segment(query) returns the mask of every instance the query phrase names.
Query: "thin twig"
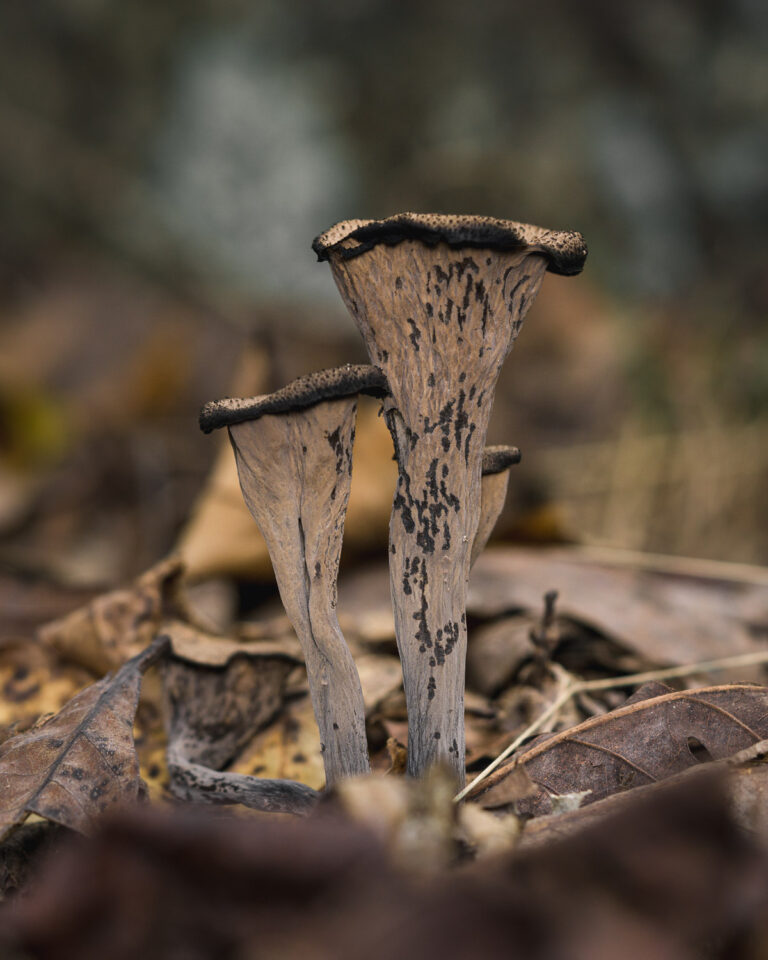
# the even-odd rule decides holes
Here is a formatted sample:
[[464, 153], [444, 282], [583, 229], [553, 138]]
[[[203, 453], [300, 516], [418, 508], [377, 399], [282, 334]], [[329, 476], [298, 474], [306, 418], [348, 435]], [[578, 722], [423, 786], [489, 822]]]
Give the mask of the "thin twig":
[[650, 553], [594, 544], [563, 548], [562, 552], [563, 560], [586, 560], [594, 563], [620, 567], [630, 567], [642, 571], [685, 576], [694, 578], [719, 580], [739, 585], [748, 584], [762, 586], [768, 585], [768, 567], [753, 564], [662, 554]]
[[453, 798], [455, 802], [461, 801], [496, 769], [529, 737], [535, 733], [573, 697], [579, 693], [596, 691], [644, 684], [648, 682], [689, 676], [698, 673], [705, 673], [759, 664], [768, 663], [768, 651], [760, 651], [723, 658], [618, 677], [573, 682], [481, 772]]

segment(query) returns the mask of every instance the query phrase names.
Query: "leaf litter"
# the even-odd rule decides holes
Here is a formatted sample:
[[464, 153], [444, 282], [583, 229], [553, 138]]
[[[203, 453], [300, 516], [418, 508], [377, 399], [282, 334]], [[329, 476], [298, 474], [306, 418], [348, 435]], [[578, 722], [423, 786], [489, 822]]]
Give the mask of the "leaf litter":
[[6, 741], [0, 748], [0, 839], [30, 813], [83, 832], [91, 830], [98, 815], [115, 805], [138, 800], [143, 792], [133, 735], [133, 727], [142, 675], [167, 649], [168, 641], [161, 637], [121, 667], [113, 677], [109, 675], [80, 692], [57, 714], [28, 731]]
[[249, 776], [224, 770], [248, 742], [274, 718], [281, 708], [286, 678], [298, 661], [293, 656], [268, 645], [244, 645], [192, 635], [197, 644], [190, 642], [190, 628], [181, 624], [169, 626], [174, 652], [163, 666], [165, 710], [168, 743], [167, 758], [171, 794], [177, 799], [207, 803], [242, 804], [247, 807], [265, 811], [302, 814], [309, 812], [317, 799], [317, 792], [305, 784], [294, 781]]
[[[754, 680], [762, 676], [758, 587], [749, 587], [749, 619], [735, 606], [715, 624], [722, 631], [719, 654], [753, 657], [736, 673], [754, 682], [699, 685], [723, 673], [683, 668], [678, 690], [653, 682], [632, 694], [634, 674], [658, 671], [682, 658], [674, 641], [660, 657], [658, 631], [682, 618], [671, 603], [646, 632], [635, 630], [642, 593], [630, 571], [622, 570], [635, 609], [624, 625], [614, 615], [597, 617], [594, 593], [569, 589], [546, 609], [543, 594], [508, 579], [506, 598], [492, 575], [470, 606], [467, 707], [469, 778], [533, 725], [537, 735], [479, 785], [470, 802], [453, 804], [449, 778], [414, 784], [397, 774], [404, 766], [405, 710], [393, 636], [374, 602], [357, 630], [341, 583], [340, 610], [362, 677], [373, 769], [391, 772], [348, 781], [325, 793], [320, 745], [294, 637], [266, 621], [232, 624], [230, 638], [202, 629], [186, 603], [175, 564], [161, 564], [128, 588], [96, 599], [25, 644], [9, 643], [0, 652], [0, 679], [22, 696], [5, 704], [7, 720], [18, 725], [0, 749], [0, 784], [21, 753], [31, 760], [41, 731], [71, 730], [73, 717], [92, 717], [92, 728], [107, 722], [109, 747], [124, 757], [126, 775], [103, 784], [96, 778], [76, 782], [107, 791], [84, 808], [61, 801], [59, 777], [41, 771], [6, 814], [7, 832], [30, 812], [100, 838], [95, 843], [115, 843], [109, 818], [102, 820], [100, 806], [116, 809], [149, 796], [125, 827], [152, 846], [150, 815], [170, 806], [228, 805], [243, 830], [242, 810], [251, 807], [250, 817], [274, 819], [272, 811], [308, 814], [314, 844], [328, 829], [341, 829], [342, 844], [355, 843], [356, 831], [376, 838], [379, 862], [398, 875], [395, 886], [405, 891], [407, 876], [426, 877], [432, 895], [444, 869], [499, 870], [491, 864], [543, 850], [554, 864], [571, 855], [560, 850], [561, 842], [599, 828], [630, 843], [646, 796], [670, 810], [689, 779], [719, 771], [723, 816], [742, 830], [765, 831], [768, 790], [761, 754], [746, 756], [767, 738], [768, 691]], [[36, 866], [41, 837], [54, 836], [44, 822], [29, 822], [0, 845], [3, 889], [10, 891], [52, 870]], [[70, 703], [50, 702], [55, 716], [20, 734], [46, 705], [25, 687], [44, 689], [56, 675]], [[111, 731], [108, 712], [91, 711], [94, 690], [120, 702], [122, 725]], [[355, 603], [360, 610], [379, 591], [383, 571], [369, 572]], [[131, 734], [142, 671], [159, 657], [162, 670], [145, 681], [134, 740]], [[517, 570], [516, 550], [493, 562], [500, 570]], [[687, 650], [711, 651], [711, 630], [697, 647], [690, 629]], [[89, 848], [76, 848], [74, 870], [86, 869]], [[71, 770], [77, 751], [64, 749], [60, 771]], [[475, 873], [473, 880], [488, 894], [489, 873]], [[118, 673], [84, 685], [108, 666]], [[197, 821], [202, 856], [206, 820]], [[160, 842], [154, 862], [169, 864]], [[296, 852], [293, 867], [300, 872], [304, 854]], [[465, 955], [446, 945], [445, 957]], [[658, 591], [650, 590], [649, 605], [657, 605]], [[377, 888], [380, 903], [394, 896]], [[335, 883], [330, 863], [324, 881]], [[286, 858], [293, 838], [285, 834]], [[582, 946], [590, 936], [579, 927]]]
[[552, 797], [583, 793], [583, 802], [593, 802], [611, 794], [656, 782], [702, 762], [724, 759], [768, 737], [768, 688], [754, 685], [727, 684], [722, 686], [644, 696], [614, 711], [596, 717], [546, 738], [520, 753], [509, 767], [500, 767], [468, 794], [471, 799], [482, 793], [484, 806], [495, 806], [493, 790], [511, 771], [511, 766], [522, 766], [539, 789], [522, 802], [518, 812], [531, 816], [549, 813], [553, 806]]

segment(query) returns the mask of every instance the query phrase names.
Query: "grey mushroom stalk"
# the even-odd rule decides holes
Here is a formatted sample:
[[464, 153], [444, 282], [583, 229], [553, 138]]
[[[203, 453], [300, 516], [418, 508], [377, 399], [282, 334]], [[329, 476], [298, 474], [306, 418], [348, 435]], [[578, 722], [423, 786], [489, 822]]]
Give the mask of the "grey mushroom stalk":
[[465, 780], [464, 693], [466, 642], [466, 596], [472, 549], [480, 520], [482, 459], [495, 385], [502, 366], [547, 270], [568, 275], [580, 272], [587, 251], [581, 234], [554, 232], [515, 222], [478, 217], [402, 214], [382, 221], [348, 221], [336, 224], [313, 242], [319, 259], [329, 261], [336, 283], [365, 341], [371, 361], [384, 370], [391, 394], [383, 403], [400, 470], [390, 523], [390, 575], [398, 646], [402, 662], [409, 723], [408, 772], [418, 776], [437, 760], [448, 761], [460, 783]]
[[336, 617], [336, 585], [350, 483], [357, 397], [361, 392], [380, 397], [387, 391], [382, 371], [366, 365], [348, 366], [303, 377], [274, 394], [247, 399], [229, 399], [206, 404], [200, 416], [201, 427], [205, 432], [227, 426], [234, 451], [243, 496], [267, 543], [283, 604], [299, 639], [306, 662], [310, 694], [320, 732], [327, 783], [369, 771], [363, 698], [358, 673]]

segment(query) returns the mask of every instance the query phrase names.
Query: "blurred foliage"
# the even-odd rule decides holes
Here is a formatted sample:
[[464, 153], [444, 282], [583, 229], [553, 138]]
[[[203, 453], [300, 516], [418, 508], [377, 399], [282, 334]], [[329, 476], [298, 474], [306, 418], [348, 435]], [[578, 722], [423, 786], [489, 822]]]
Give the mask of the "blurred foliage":
[[[24, 531], [24, 563], [69, 543], [67, 570], [97, 570], [108, 581], [139, 571], [173, 543], [211, 461], [211, 444], [194, 434], [194, 419], [201, 402], [232, 391], [234, 367], [248, 336], [259, 345], [268, 373], [240, 384], [242, 390], [272, 389], [309, 369], [365, 357], [326, 268], [313, 262], [310, 239], [338, 218], [383, 216], [405, 209], [484, 213], [583, 231], [591, 247], [586, 273], [563, 288], [549, 277], [512, 362], [515, 374], [501, 379], [490, 441], [519, 443], [525, 451], [505, 529], [562, 532], [551, 503], [555, 485], [536, 468], [547, 448], [647, 434], [675, 434], [761, 422], [768, 414], [768, 276], [764, 270], [768, 213], [768, 7], [759, 0], [656, 0], [629, 5], [603, 0], [546, 3], [371, 0], [294, 1], [194, 0], [117, 4], [101, 0], [41, 0], [0, 6], [0, 439], [0, 531]], [[649, 537], [646, 549], [722, 552], [718, 533], [701, 538]], [[742, 550], [722, 546], [729, 556], [764, 560], [762, 535]]]
[[[302, 280], [288, 264], [306, 250], [312, 233], [345, 216], [377, 216], [408, 208], [479, 212], [583, 229], [593, 249], [592, 274], [621, 295], [688, 294], [696, 283], [735, 294], [744, 320], [767, 305], [761, 248], [768, 195], [766, 168], [768, 85], [768, 12], [760, 0], [656, 0], [640, 5], [619, 5], [606, 0], [528, 4], [489, 0], [480, 4], [333, 0], [327, 3], [228, 0], [117, 5], [101, 0], [44, 0], [34, 5], [5, 4], [0, 15], [0, 69], [4, 248], [25, 260], [80, 231], [163, 273], [204, 273], [206, 282], [235, 277], [253, 294]], [[275, 282], [258, 268], [258, 257], [283, 265]]]

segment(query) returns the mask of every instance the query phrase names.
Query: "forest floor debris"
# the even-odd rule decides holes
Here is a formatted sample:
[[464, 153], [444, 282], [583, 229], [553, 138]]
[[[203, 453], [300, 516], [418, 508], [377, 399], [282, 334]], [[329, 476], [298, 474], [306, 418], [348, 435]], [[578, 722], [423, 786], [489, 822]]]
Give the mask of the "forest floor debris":
[[[222, 636], [205, 629], [186, 602], [174, 562], [159, 565], [125, 589], [94, 598], [72, 611], [29, 636], [10, 635], [0, 648], [0, 686], [4, 691], [0, 777], [10, 830], [0, 849], [4, 937], [23, 956], [65, 957], [69, 936], [82, 957], [103, 957], [79, 920], [95, 906], [120, 925], [119, 890], [129, 904], [136, 883], [169, 885], [130, 941], [150, 957], [168, 937], [185, 944], [179, 918], [197, 912], [201, 939], [189, 956], [214, 957], [212, 944], [247, 947], [258, 929], [278, 950], [305, 949], [308, 957], [352, 956], [364, 946], [374, 956], [410, 955], [398, 931], [369, 918], [382, 912], [414, 931], [412, 944], [444, 943], [436, 911], [455, 910], [445, 918], [445, 958], [467, 956], [469, 933], [498, 953], [505, 909], [517, 942], [533, 957], [551, 955], [553, 932], [522, 919], [550, 912], [576, 938], [571, 956], [608, 956], [606, 942], [631, 936], [655, 955], [685, 958], [717, 940], [711, 956], [754, 957], [768, 937], [760, 912], [768, 901], [768, 784], [766, 756], [768, 588], [595, 566], [553, 554], [548, 599], [520, 581], [531, 551], [494, 550], [479, 560], [471, 593], [467, 698], [468, 792], [457, 804], [451, 775], [439, 769], [420, 783], [403, 778], [407, 716], [393, 636], [385, 615], [386, 570], [374, 568], [341, 580], [340, 612], [362, 678], [373, 773], [324, 791], [322, 755], [296, 641], [268, 603]], [[196, 905], [214, 874], [231, 889], [224, 862], [237, 834], [247, 849], [233, 871], [263, 891], [269, 884], [258, 846], [278, 835], [284, 851], [282, 923], [265, 921], [261, 906], [245, 921], [245, 894], [237, 894], [219, 919]], [[669, 883], [669, 859], [659, 844], [671, 844], [680, 856], [680, 917], [673, 922], [658, 907]], [[581, 890], [568, 894], [584, 915], [560, 903], [583, 852], [586, 884], [604, 907], [587, 909]], [[716, 893], [698, 873], [714, 866], [735, 876], [742, 902]], [[59, 884], [94, 867], [94, 856], [107, 872], [104, 892], [86, 884], [79, 894]], [[700, 644], [688, 608], [705, 587], [710, 593], [707, 628]], [[704, 655], [682, 664], [676, 629], [660, 656], [660, 629], [689, 621], [683, 650]], [[342, 931], [334, 908], [353, 883], [355, 920]], [[592, 574], [613, 592], [609, 614], [598, 615], [600, 590], [581, 589]], [[309, 882], [320, 905], [296, 921], [300, 884]], [[60, 758], [35, 772], [41, 743], [61, 740]], [[333, 838], [342, 851], [321, 870], [316, 852]], [[135, 847], [121, 879], [115, 857], [127, 842]], [[695, 904], [712, 911], [697, 931], [689, 920]], [[608, 889], [619, 858], [627, 890]], [[57, 926], [53, 903], [72, 918], [66, 932]], [[82, 649], [69, 635], [78, 623], [89, 640]], [[703, 823], [720, 824], [717, 838], [698, 836]], [[709, 659], [714, 621], [721, 656]], [[94, 762], [73, 763], [73, 751], [86, 749]], [[387, 939], [375, 948], [366, 939], [373, 928]], [[34, 800], [55, 788], [57, 803]], [[538, 878], [530, 891], [520, 885], [526, 875]], [[613, 837], [621, 849], [611, 852], [603, 838]], [[285, 811], [305, 814], [303, 827]], [[630, 904], [629, 889], [646, 891]], [[649, 620], [638, 629], [644, 603]]]

